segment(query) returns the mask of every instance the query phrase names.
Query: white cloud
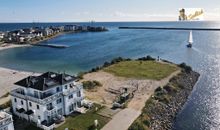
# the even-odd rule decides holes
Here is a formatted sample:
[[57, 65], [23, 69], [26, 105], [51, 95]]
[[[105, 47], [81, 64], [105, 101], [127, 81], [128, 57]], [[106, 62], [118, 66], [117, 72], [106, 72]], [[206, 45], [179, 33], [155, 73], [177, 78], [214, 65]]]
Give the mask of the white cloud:
[[125, 19], [125, 20], [127, 19], [139, 21], [137, 20], [144, 20], [148, 21], [159, 20], [161, 21], [166, 20], [164, 21], [169, 20], [175, 20], [177, 19], [177, 15], [175, 14], [158, 14], [142, 13], [125, 13], [121, 11], [116, 11], [110, 16], [120, 19]]

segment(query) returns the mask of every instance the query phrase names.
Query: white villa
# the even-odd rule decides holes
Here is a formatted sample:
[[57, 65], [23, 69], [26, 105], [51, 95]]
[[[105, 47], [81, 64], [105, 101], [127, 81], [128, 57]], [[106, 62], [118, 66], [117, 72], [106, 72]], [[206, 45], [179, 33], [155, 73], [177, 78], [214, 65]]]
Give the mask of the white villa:
[[0, 111], [0, 130], [14, 130], [13, 119], [12, 120], [12, 115], [9, 114], [3, 111]]
[[64, 115], [68, 115], [75, 111], [80, 111], [82, 102], [84, 98], [83, 89], [82, 84], [76, 81], [76, 77], [68, 75], [64, 73], [60, 74], [52, 72], [47, 72], [39, 76], [30, 76], [15, 83], [19, 87], [16, 89], [11, 91], [11, 99], [12, 103], [13, 113], [19, 117], [27, 120], [28, 121], [36, 123], [40, 127], [44, 129], [54, 129], [55, 123], [62, 119]]

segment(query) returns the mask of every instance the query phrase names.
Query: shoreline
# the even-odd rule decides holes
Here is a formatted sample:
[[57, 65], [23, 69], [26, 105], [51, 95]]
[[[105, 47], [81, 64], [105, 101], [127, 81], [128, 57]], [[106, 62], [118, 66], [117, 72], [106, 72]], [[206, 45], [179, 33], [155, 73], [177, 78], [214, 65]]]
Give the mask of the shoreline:
[[[22, 79], [23, 78], [24, 78], [31, 75], [37, 75], [40, 73], [35, 73], [26, 71], [22, 71], [10, 69], [2, 67], [0, 67], [0, 75], [1, 73], [0, 80], [0, 87], [1, 85], [0, 97], [7, 93], [8, 92], [9, 92], [13, 89], [17, 87], [13, 84], [16, 82]], [[0, 104], [5, 103], [3, 102], [6, 97], [5, 97], [0, 99]]]
[[30, 43], [21, 44], [13, 43], [2, 43], [0, 46], [0, 51], [3, 50], [12, 48], [25, 47], [31, 46], [37, 44], [38, 44], [45, 41], [50, 40], [59, 36], [70, 33], [74, 33], [72, 32], [67, 32], [69, 33], [61, 32], [63, 33], [59, 33], [54, 35], [50, 37], [47, 37], [42, 40], [36, 41], [34, 41]]
[[129, 130], [130, 130], [137, 127], [146, 127], [150, 129], [157, 130], [162, 130], [160, 129], [166, 130], [175, 129], [174, 122], [175, 124], [176, 117], [178, 114], [183, 108], [193, 90], [194, 87], [198, 81], [200, 76], [200, 74], [194, 71], [187, 72], [183, 71], [180, 74], [172, 78], [167, 85], [159, 87], [160, 88], [156, 89], [154, 93], [148, 101], [147, 101], [145, 106], [142, 112], [141, 116], [139, 116], [135, 122], [131, 125]]

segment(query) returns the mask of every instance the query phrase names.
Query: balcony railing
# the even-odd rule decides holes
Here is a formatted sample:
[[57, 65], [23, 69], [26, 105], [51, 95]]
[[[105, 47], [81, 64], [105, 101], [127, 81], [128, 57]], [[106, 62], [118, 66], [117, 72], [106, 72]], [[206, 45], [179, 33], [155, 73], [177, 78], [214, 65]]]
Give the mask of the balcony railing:
[[55, 123], [49, 126], [41, 125], [38, 126], [44, 130], [54, 130], [55, 126], [56, 126]]
[[13, 120], [12, 120], [11, 116], [5, 116], [7, 117], [1, 120], [0, 121], [0, 127], [2, 127], [2, 126], [10, 124]]
[[40, 104], [47, 104], [47, 103], [57, 99], [61, 97], [62, 96], [62, 92], [57, 93], [46, 98], [42, 99], [41, 99], [34, 97], [26, 95], [24, 95], [18, 92], [17, 89], [10, 92], [12, 93], [9, 93], [13, 96], [18, 97], [24, 99], [30, 100], [31, 101], [36, 102]]
[[75, 102], [81, 101], [85, 98], [83, 97], [77, 97], [73, 100], [75, 100]]
[[78, 84], [72, 88], [69, 89], [64, 92], [63, 91], [63, 95], [68, 95], [75, 92], [79, 91], [82, 87], [81, 84]]
[[46, 114], [49, 116], [56, 114], [57, 108], [56, 107], [52, 107], [46, 110]]

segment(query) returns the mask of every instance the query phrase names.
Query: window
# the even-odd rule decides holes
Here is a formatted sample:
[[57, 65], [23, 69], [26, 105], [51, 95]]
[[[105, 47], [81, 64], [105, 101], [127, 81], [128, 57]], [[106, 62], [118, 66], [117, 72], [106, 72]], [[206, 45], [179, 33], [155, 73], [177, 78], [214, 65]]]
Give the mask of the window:
[[56, 89], [57, 92], [60, 92], [60, 88], [58, 86]]
[[73, 89], [73, 83], [72, 83], [69, 85], [71, 89], [72, 87]]
[[81, 108], [81, 102], [77, 102], [77, 107]]
[[72, 99], [73, 97], [72, 93], [70, 96], [69, 94], [69, 99]]
[[14, 102], [17, 102], [17, 100], [18, 99], [14, 98]]
[[61, 109], [57, 109], [59, 110], [57, 111], [58, 115], [62, 115], [62, 108], [59, 108]]
[[65, 85], [65, 89], [67, 89], [67, 85]]
[[77, 93], [77, 97], [81, 97], [81, 92], [79, 90]]
[[37, 105], [37, 109], [40, 109], [39, 105]]
[[38, 92], [36, 91], [34, 91], [34, 97], [37, 98], [38, 98]]
[[57, 100], [57, 104], [58, 104], [62, 102], [62, 99], [60, 98], [58, 99]]
[[23, 105], [23, 100], [21, 100], [21, 104]]
[[32, 103], [30, 101], [29, 104], [30, 108], [32, 105]]
[[69, 107], [69, 112], [72, 112], [74, 108], [72, 103]]
[[39, 121], [41, 118], [41, 116], [38, 116]]

